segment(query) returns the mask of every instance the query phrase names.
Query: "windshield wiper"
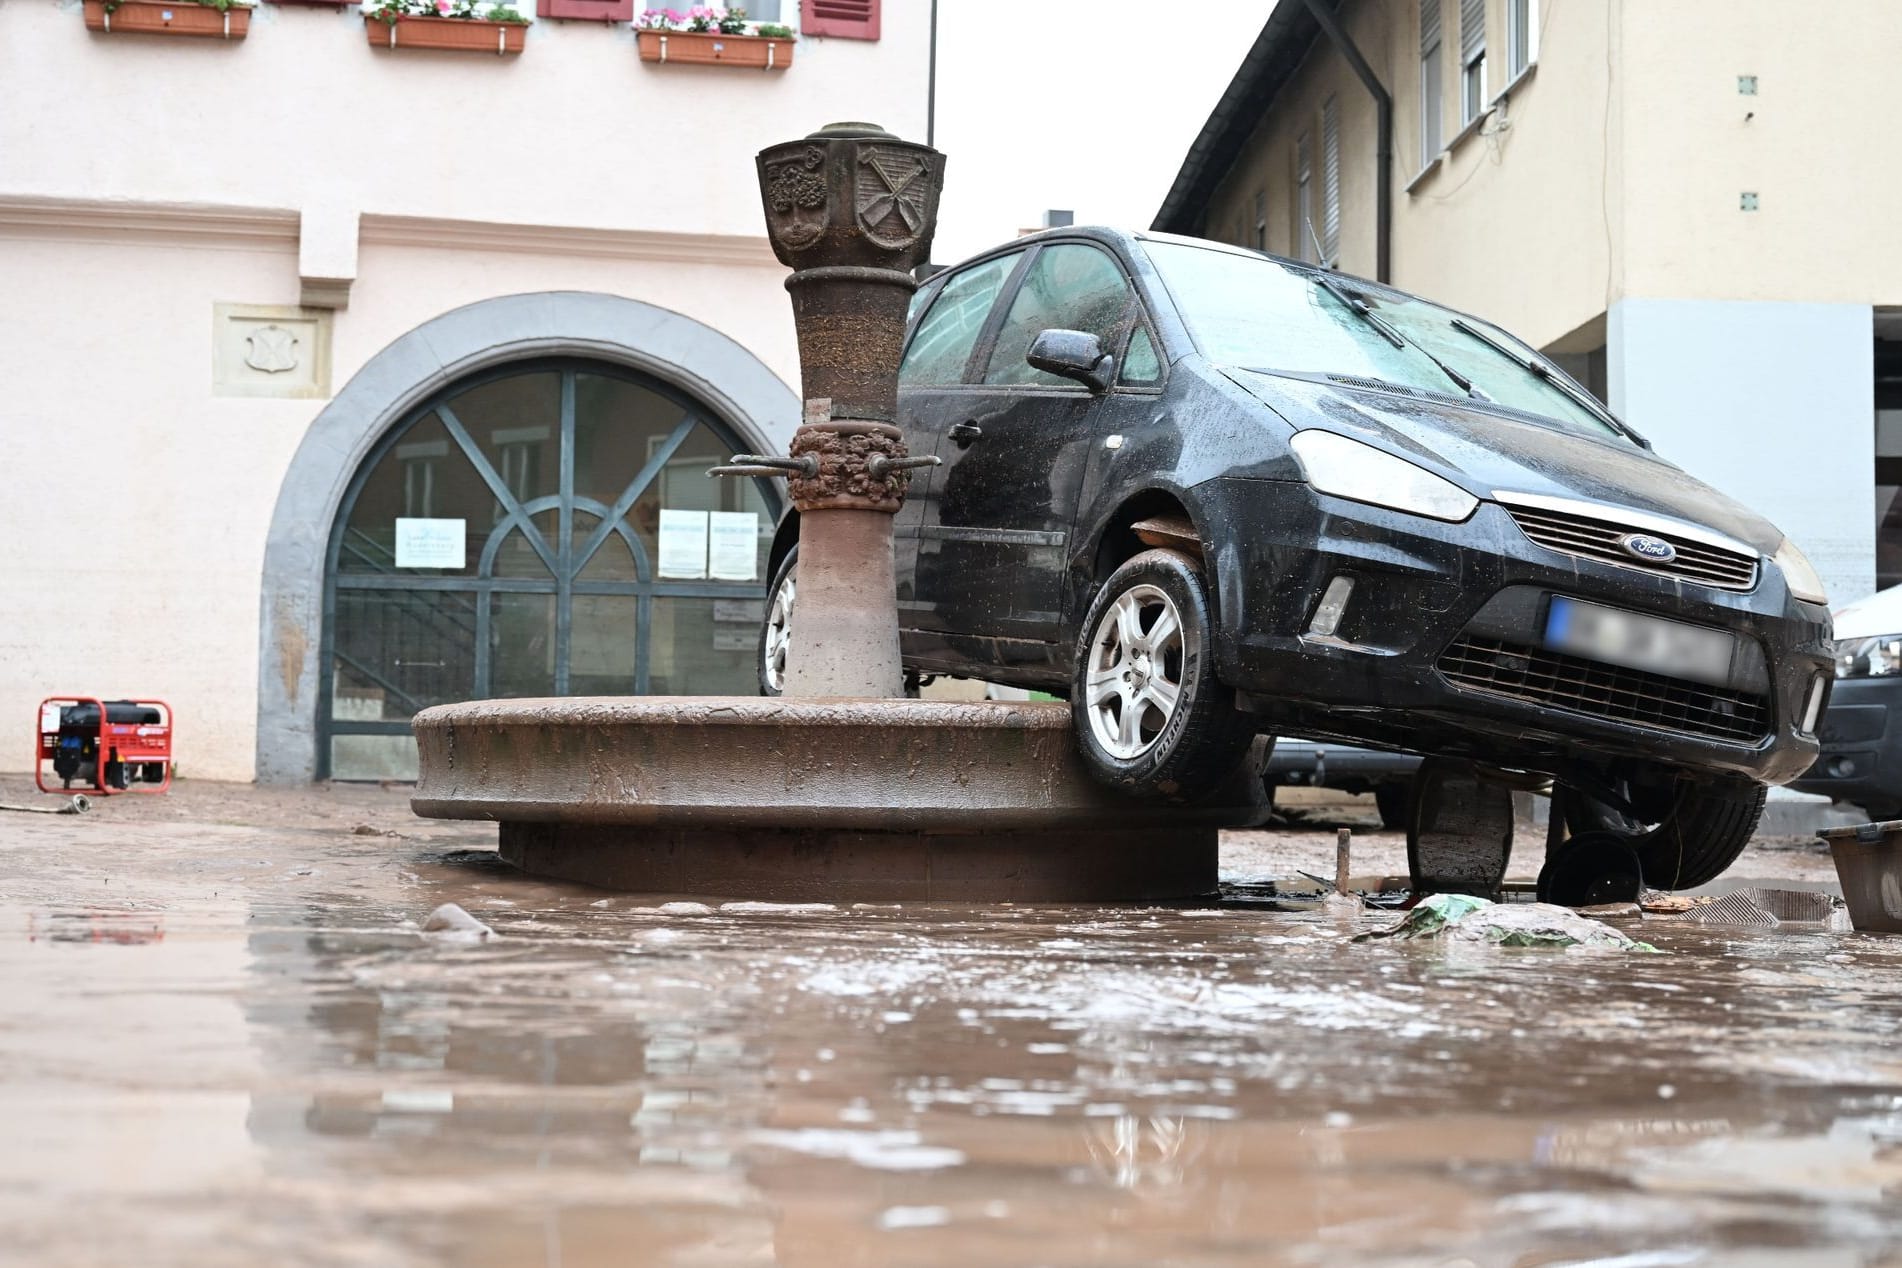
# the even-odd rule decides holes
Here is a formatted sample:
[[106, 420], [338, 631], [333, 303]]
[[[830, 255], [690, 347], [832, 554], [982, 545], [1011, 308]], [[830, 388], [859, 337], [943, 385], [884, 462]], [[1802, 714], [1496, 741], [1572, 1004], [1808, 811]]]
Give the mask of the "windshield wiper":
[[1316, 272], [1313, 276], [1315, 281], [1331, 295], [1372, 327], [1397, 349], [1411, 349], [1425, 357], [1468, 396], [1476, 399], [1491, 400], [1483, 391], [1476, 389], [1471, 379], [1448, 365], [1435, 355], [1419, 345], [1409, 343], [1402, 335], [1376, 313], [1364, 298], [1346, 288], [1326, 272]]
[[1640, 435], [1613, 416], [1590, 394], [1573, 386], [1567, 379], [1536, 358], [1523, 357], [1514, 350], [1462, 318], [1455, 317], [1450, 322], [1454, 328], [1479, 341], [1541, 380], [1551, 385], [1596, 416], [1608, 422], [1622, 435], [1643, 447], [1649, 448], [1649, 443]]
[[1350, 291], [1327, 273], [1318, 271], [1312, 275], [1314, 280], [1334, 298], [1372, 327], [1397, 349], [1403, 349], [1409, 346], [1399, 333], [1377, 315], [1362, 297]]

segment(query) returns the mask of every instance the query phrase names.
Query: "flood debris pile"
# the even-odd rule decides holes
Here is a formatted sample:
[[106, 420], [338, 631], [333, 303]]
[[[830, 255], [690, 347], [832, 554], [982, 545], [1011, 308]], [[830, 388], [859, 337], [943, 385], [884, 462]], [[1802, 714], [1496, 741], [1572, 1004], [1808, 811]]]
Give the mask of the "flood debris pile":
[[1631, 952], [1657, 953], [1657, 947], [1635, 940], [1610, 925], [1583, 916], [1569, 909], [1543, 903], [1497, 904], [1482, 898], [1457, 894], [1438, 894], [1423, 899], [1396, 925], [1356, 936], [1355, 942], [1384, 939], [1441, 940], [1518, 947], [1582, 947]]

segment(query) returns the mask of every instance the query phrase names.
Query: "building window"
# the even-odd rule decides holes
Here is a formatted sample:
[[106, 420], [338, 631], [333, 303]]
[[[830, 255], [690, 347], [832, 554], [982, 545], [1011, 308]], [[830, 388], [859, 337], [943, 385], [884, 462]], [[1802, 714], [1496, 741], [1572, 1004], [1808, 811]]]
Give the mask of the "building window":
[[[707, 469], [748, 445], [711, 410], [667, 384], [610, 364], [573, 360], [516, 363], [444, 387], [380, 441], [348, 486], [330, 539], [319, 726], [322, 775], [339, 779], [415, 779], [414, 712], [441, 702], [495, 697], [738, 694], [756, 689], [753, 659], [763, 613], [766, 556], [782, 495], [765, 480], [708, 480]], [[717, 525], [756, 534], [750, 567], [735, 567], [731, 554], [716, 562], [704, 540]], [[680, 564], [673, 515], [699, 517], [703, 564]], [[504, 516], [491, 524], [493, 503], [504, 502]]]
[[1508, 71], [1509, 82], [1522, 74], [1533, 64], [1537, 56], [1539, 14], [1537, 0], [1506, 0]]
[[1254, 194], [1254, 230], [1252, 244], [1255, 249], [1263, 252], [1267, 250], [1266, 201], [1265, 191], [1259, 190]]
[[1340, 142], [1337, 98], [1329, 97], [1323, 105], [1322, 120], [1322, 221], [1321, 232], [1323, 263], [1331, 266], [1338, 262], [1341, 218], [1340, 163]]
[[1420, 164], [1422, 168], [1435, 159], [1444, 147], [1443, 126], [1443, 103], [1444, 99], [1441, 6], [1440, 0], [1420, 0], [1420, 61], [1421, 151]]
[[1487, 86], [1485, 31], [1485, 0], [1461, 0], [1460, 34], [1462, 97], [1462, 125], [1469, 124], [1480, 117], [1486, 108]]
[[1298, 259], [1317, 263], [1314, 247], [1315, 239], [1313, 219], [1312, 184], [1312, 134], [1304, 133], [1298, 138], [1296, 150], [1295, 212], [1292, 230], [1292, 254]]

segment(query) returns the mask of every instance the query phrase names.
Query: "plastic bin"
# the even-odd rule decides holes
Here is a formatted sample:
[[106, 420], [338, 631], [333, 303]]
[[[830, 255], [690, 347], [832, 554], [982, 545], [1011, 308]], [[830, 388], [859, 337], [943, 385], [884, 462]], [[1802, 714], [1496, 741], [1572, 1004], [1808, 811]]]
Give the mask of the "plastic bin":
[[1819, 831], [1818, 836], [1829, 844], [1852, 924], [1859, 932], [1902, 933], [1902, 819]]

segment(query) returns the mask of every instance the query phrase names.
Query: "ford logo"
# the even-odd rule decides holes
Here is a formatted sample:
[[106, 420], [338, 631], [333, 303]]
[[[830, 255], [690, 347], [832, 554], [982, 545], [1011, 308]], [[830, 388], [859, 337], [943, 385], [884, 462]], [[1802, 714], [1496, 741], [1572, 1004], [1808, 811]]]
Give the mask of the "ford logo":
[[1677, 550], [1671, 543], [1658, 537], [1640, 533], [1630, 533], [1621, 538], [1619, 544], [1626, 553], [1643, 562], [1658, 564], [1669, 564], [1677, 558]]

